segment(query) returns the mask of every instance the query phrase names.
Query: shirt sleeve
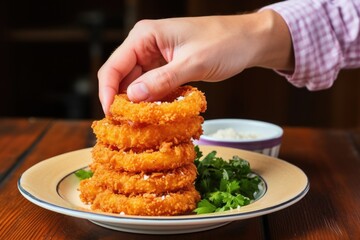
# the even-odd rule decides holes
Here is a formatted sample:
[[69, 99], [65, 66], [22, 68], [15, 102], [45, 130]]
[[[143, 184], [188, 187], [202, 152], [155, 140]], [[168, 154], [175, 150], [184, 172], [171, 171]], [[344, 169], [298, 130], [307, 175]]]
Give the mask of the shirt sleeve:
[[290, 73], [276, 71], [287, 78], [289, 82], [298, 87], [306, 87], [310, 90], [318, 90], [328, 88], [333, 84], [340, 70], [346, 68], [355, 68], [360, 67], [360, 0], [290, 0], [267, 6], [263, 9], [272, 9], [282, 16], [288, 26], [292, 38], [295, 60], [295, 67], [294, 72]]

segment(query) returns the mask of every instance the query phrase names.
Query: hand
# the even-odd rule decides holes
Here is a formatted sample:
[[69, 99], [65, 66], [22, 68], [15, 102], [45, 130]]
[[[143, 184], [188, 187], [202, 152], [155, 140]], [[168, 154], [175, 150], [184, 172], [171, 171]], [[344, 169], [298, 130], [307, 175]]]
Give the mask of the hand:
[[[240, 72], [244, 69], [253, 66], [280, 67], [284, 69], [288, 67], [287, 59], [280, 55], [285, 55], [291, 53], [291, 41], [285, 23], [285, 33], [278, 36], [273, 35], [274, 31], [279, 32], [278, 26], [274, 24], [275, 20], [279, 21], [279, 16], [270, 10], [258, 13], [243, 15], [184, 18], [178, 18], [158, 20], [143, 20], [137, 23], [124, 41], [109, 58], [98, 72], [99, 84], [99, 95], [105, 114], [108, 114], [109, 108], [115, 94], [126, 91], [130, 100], [135, 102], [159, 100], [177, 87], [185, 83], [193, 81], [220, 81], [228, 78]], [[282, 44], [281, 49], [285, 46], [282, 41], [289, 41], [287, 52], [274, 46]], [[283, 35], [287, 37], [278, 42]]]

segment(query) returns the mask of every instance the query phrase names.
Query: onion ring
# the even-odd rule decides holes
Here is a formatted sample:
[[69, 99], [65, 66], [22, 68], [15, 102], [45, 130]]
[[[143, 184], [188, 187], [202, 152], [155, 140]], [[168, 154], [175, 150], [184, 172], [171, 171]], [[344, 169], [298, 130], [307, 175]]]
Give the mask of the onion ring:
[[173, 122], [163, 125], [134, 124], [134, 125], [123, 123], [115, 122], [107, 118], [98, 121], [94, 121], [92, 125], [93, 130], [98, 140], [107, 144], [116, 146], [120, 149], [126, 150], [131, 148], [138, 149], [153, 149], [158, 147], [164, 142], [173, 142], [174, 144], [178, 144], [182, 142], [188, 142], [191, 138], [198, 139], [202, 133], [202, 124], [204, 119], [200, 116], [196, 116], [179, 122]]
[[120, 194], [116, 194], [108, 190], [98, 194], [95, 199], [91, 207], [94, 211], [99, 210], [103, 212], [118, 213], [130, 215], [153, 216], [169, 216], [185, 214], [190, 212], [196, 208], [196, 203], [200, 200], [200, 196], [193, 185], [192, 185], [187, 188], [174, 193], [162, 194], [155, 194], [147, 193], [139, 195], [128, 196]]
[[84, 179], [80, 181], [79, 187], [78, 190], [80, 191], [80, 195], [79, 196], [82, 202], [83, 202], [86, 204], [92, 204], [98, 194], [104, 191], [105, 189], [102, 185], [98, 184], [94, 184], [91, 177], [87, 179]]
[[[88, 196], [95, 195], [106, 189], [118, 194], [131, 195], [136, 194], [153, 193], [158, 194], [178, 191], [194, 183], [197, 175], [197, 170], [195, 164], [188, 164], [170, 171], [160, 172], [153, 172], [148, 174], [143, 172], [139, 173], [127, 172], [122, 172], [106, 169], [102, 166], [97, 168], [92, 177], [80, 183], [80, 190], [83, 194]], [[88, 197], [84, 196], [84, 198], [95, 199], [92, 197]]]
[[165, 143], [161, 144], [159, 150], [154, 151], [152, 150], [136, 153], [131, 151], [115, 150], [110, 146], [108, 146], [98, 141], [92, 150], [93, 165], [92, 163], [91, 168], [96, 172], [96, 164], [107, 164], [111, 168], [117, 170], [135, 172], [144, 172], [168, 170], [177, 168], [185, 164], [193, 163], [196, 156], [193, 143], [191, 142], [186, 142], [178, 145], [174, 145], [171, 143]]
[[203, 93], [196, 88], [188, 85], [180, 87], [159, 102], [142, 102], [136, 103], [129, 101], [129, 100], [126, 94], [120, 94], [116, 95], [113, 103], [110, 107], [110, 113], [112, 118], [118, 121], [129, 121], [138, 123], [157, 124], [164, 124], [175, 121], [179, 121], [196, 116], [205, 111], [207, 107], [206, 99]]

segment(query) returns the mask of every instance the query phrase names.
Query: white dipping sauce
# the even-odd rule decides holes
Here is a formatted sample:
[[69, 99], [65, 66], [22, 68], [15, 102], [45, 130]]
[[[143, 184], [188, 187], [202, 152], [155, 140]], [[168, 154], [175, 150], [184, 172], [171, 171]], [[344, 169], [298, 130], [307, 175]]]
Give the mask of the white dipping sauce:
[[258, 136], [254, 134], [250, 133], [246, 133], [237, 131], [233, 128], [226, 128], [224, 129], [220, 129], [215, 132], [216, 133], [210, 134], [207, 136], [219, 139], [230, 139], [234, 140], [239, 139], [254, 139], [258, 138]]

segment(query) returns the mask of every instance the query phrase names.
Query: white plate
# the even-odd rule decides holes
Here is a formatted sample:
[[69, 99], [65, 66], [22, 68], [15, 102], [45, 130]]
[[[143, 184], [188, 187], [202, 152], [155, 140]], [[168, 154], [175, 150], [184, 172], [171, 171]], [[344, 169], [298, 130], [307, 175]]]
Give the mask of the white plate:
[[237, 149], [214, 146], [200, 146], [204, 155], [215, 149], [219, 156], [229, 160], [234, 154], [250, 162], [252, 170], [263, 178], [266, 185], [266, 192], [262, 197], [253, 203], [239, 209], [219, 213], [165, 217], [152, 217], [121, 215], [102, 213], [92, 211], [89, 206], [80, 202], [78, 189], [79, 181], [74, 172], [87, 166], [91, 161], [91, 148], [79, 150], [59, 155], [40, 162], [23, 173], [18, 182], [18, 189], [26, 199], [39, 206], [52, 211], [71, 216], [90, 220], [94, 223], [107, 228], [127, 232], [153, 234], [176, 234], [202, 231], [222, 226], [233, 221], [255, 217], [271, 213], [287, 207], [295, 203], [305, 196], [309, 189], [308, 178], [301, 169], [285, 161], [275, 158], [252, 152]]

